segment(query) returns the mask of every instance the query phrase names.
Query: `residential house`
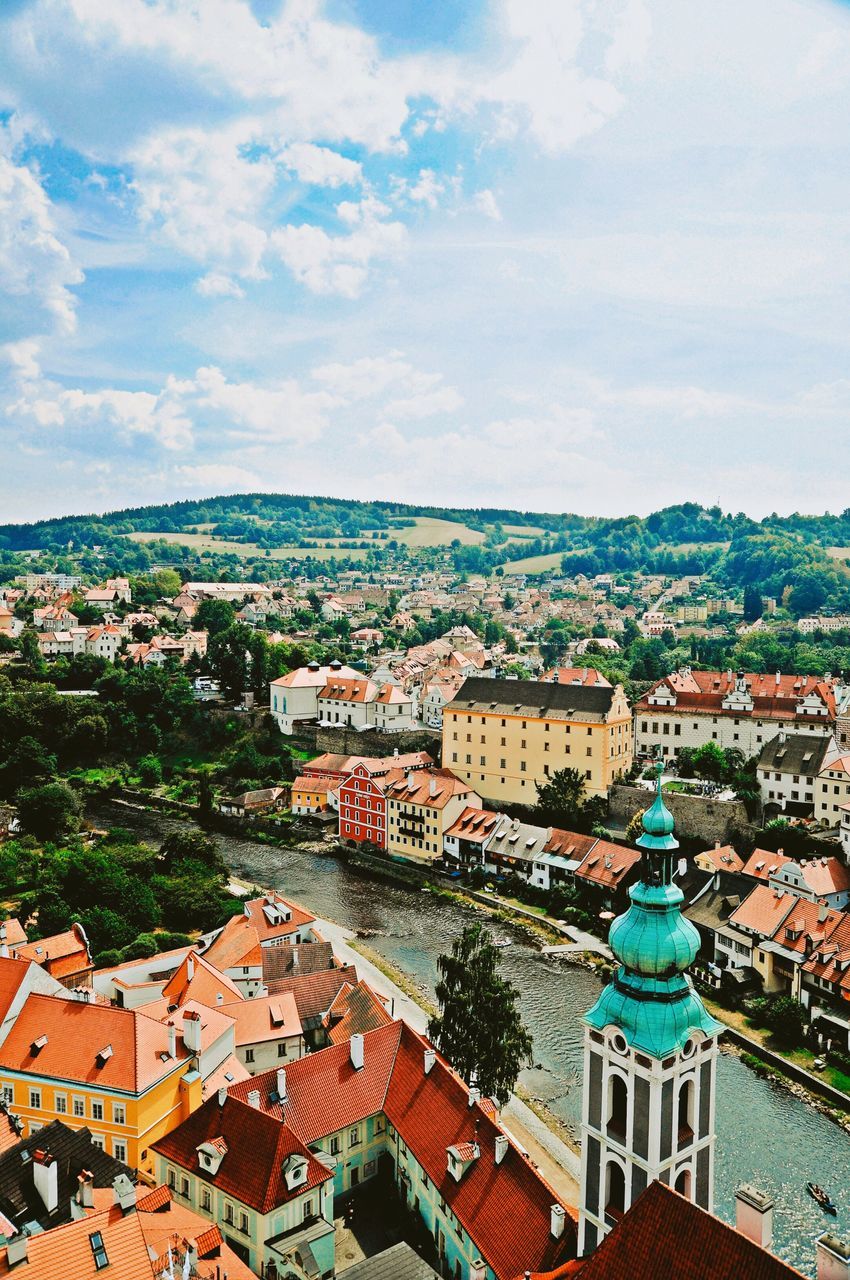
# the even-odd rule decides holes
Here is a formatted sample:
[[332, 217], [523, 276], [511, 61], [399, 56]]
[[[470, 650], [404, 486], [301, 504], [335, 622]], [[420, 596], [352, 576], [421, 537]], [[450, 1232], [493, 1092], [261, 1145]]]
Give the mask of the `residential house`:
[[629, 886], [637, 879], [641, 857], [640, 850], [599, 839], [590, 848], [574, 874], [576, 885], [584, 888], [602, 906], [608, 909], [622, 909], [628, 905], [627, 892]]
[[802, 970], [807, 960], [832, 934], [845, 916], [840, 911], [800, 898], [787, 916], [780, 923], [771, 937], [762, 941], [753, 951], [754, 965], [766, 994], [788, 994], [800, 1001]]
[[443, 736], [443, 762], [490, 801], [534, 804], [537, 785], [564, 768], [575, 768], [584, 776], [587, 795], [606, 795], [610, 785], [632, 766], [632, 731], [630, 707], [621, 686], [615, 688], [599, 685], [562, 685], [533, 681], [472, 678], [466, 681], [444, 713]]
[[120, 1009], [79, 999], [30, 994], [0, 1048], [0, 1092], [7, 1106], [17, 1113], [28, 1135], [56, 1118], [75, 1128], [89, 1127], [94, 1141], [122, 1163], [151, 1171], [151, 1142], [184, 1119], [201, 1101], [201, 1083], [191, 1031], [188, 1039], [141, 1011]]
[[715, 963], [721, 963], [721, 957], [725, 956], [727, 968], [757, 967], [755, 953], [760, 944], [773, 937], [789, 915], [799, 907], [799, 899], [794, 895], [762, 885], [757, 885], [730, 915], [727, 927], [719, 931], [716, 940], [718, 950], [715, 955]]
[[314, 662], [305, 667], [296, 669], [270, 683], [270, 712], [283, 733], [292, 734], [295, 725], [300, 722], [309, 722], [319, 719], [318, 699], [321, 692], [331, 680], [365, 680], [362, 674], [338, 662], [323, 666]]
[[[289, 1126], [261, 1108], [259, 1091], [251, 1086], [243, 1099], [222, 1089], [175, 1130], [155, 1144], [157, 1177], [196, 1212], [218, 1225], [227, 1245], [257, 1273], [289, 1274], [309, 1258], [310, 1274], [328, 1280], [335, 1274], [333, 1197], [334, 1175]], [[272, 1076], [285, 1097], [287, 1070], [279, 1067]]]
[[290, 805], [292, 813], [304, 816], [326, 812], [329, 807], [329, 784], [327, 780], [307, 776], [302, 774], [293, 781], [291, 791]]
[[468, 783], [446, 768], [423, 771], [400, 772], [388, 776], [385, 787], [386, 809], [387, 850], [392, 854], [437, 860], [442, 856], [445, 832], [465, 808], [480, 803], [480, 797]]
[[486, 844], [484, 852], [486, 868], [500, 875], [514, 873], [531, 880], [535, 859], [542, 855], [550, 833], [548, 828], [522, 823], [517, 819], [511, 819], [501, 814], [499, 820]]
[[530, 1268], [535, 1272], [554, 1270], [576, 1253], [575, 1211], [563, 1204], [498, 1123], [493, 1105], [472, 1092], [428, 1043], [405, 1023], [395, 1022], [298, 1060], [281, 1075], [274, 1071], [232, 1088], [230, 1096], [246, 1100], [250, 1091], [261, 1109], [291, 1131], [332, 1170], [336, 1195], [344, 1194], [380, 1176], [391, 1177], [402, 1199], [434, 1241], [442, 1274], [466, 1280], [514, 1280]]
[[339, 835], [345, 843], [368, 843], [380, 848], [387, 848], [387, 800], [385, 794], [389, 773], [374, 772], [370, 761], [360, 760], [338, 787], [337, 792], [339, 811]]
[[289, 799], [289, 789], [284, 786], [275, 786], [245, 793], [239, 796], [222, 798], [218, 804], [219, 811], [226, 816], [242, 818], [276, 812], [286, 807]]
[[850, 901], [850, 869], [839, 857], [823, 856], [799, 861], [786, 858], [769, 877], [769, 884], [771, 888], [840, 910], [846, 909]]
[[421, 718], [427, 726], [442, 729], [444, 709], [454, 699], [466, 678], [461, 672], [442, 669], [423, 685], [421, 699]]
[[484, 866], [486, 846], [498, 825], [503, 819], [504, 815], [472, 805], [465, 807], [452, 824], [445, 829], [443, 840], [443, 855], [445, 860], [465, 869]]
[[590, 851], [598, 842], [597, 837], [551, 828], [542, 851], [534, 859], [530, 880], [535, 887], [548, 890], [558, 885], [569, 885], [575, 883], [575, 873]]
[[635, 704], [635, 746], [637, 755], [675, 757], [680, 747], [698, 748], [711, 741], [723, 749], [737, 748], [746, 757], [761, 754], [762, 747], [782, 731], [828, 738], [834, 730], [836, 717], [835, 682], [827, 678], [761, 673], [696, 671], [686, 667], [661, 679]]
[[837, 746], [834, 737], [825, 735], [801, 734], [788, 734], [783, 729], [762, 747], [757, 764], [757, 775], [766, 814], [786, 813], [790, 815], [810, 817], [814, 814], [818, 778], [826, 758], [836, 754]]
[[840, 824], [842, 809], [850, 800], [850, 753], [833, 755], [823, 762], [817, 781], [814, 816], [817, 820], [836, 827]]
[[850, 916], [844, 914], [833, 930], [814, 947], [802, 967], [800, 999], [808, 1011], [813, 1026], [828, 1040], [845, 1052], [850, 1051]]
[[304, 1051], [304, 1038], [294, 996], [288, 992], [248, 999], [240, 999], [220, 1006], [221, 1011], [234, 1019], [235, 1048], [236, 1056], [251, 1076], [276, 1066], [283, 1065], [300, 1057]]
[[32, 942], [14, 943], [9, 948], [9, 953], [13, 958], [35, 963], [64, 986], [71, 988], [86, 984], [94, 968], [85, 931], [80, 923], [74, 923], [70, 929], [60, 934]]
[[350, 637], [352, 646], [365, 650], [379, 649], [383, 643], [384, 639], [384, 632], [376, 628], [368, 627], [362, 627], [352, 632]]
[[699, 870], [711, 873], [722, 871], [737, 873], [743, 871], [745, 864], [732, 845], [721, 845], [720, 841], [716, 841], [714, 847], [700, 852], [694, 857], [694, 864]]
[[385, 683], [379, 689], [371, 704], [372, 723], [376, 729], [388, 732], [398, 731], [414, 727], [416, 723], [416, 704], [414, 698], [408, 693], [390, 683]]
[[329, 1042], [329, 1013], [341, 992], [352, 989], [359, 983], [355, 966], [340, 966], [306, 972], [300, 969], [292, 972], [288, 976], [269, 980], [270, 994], [280, 994], [291, 992], [294, 997], [306, 1048], [310, 1052], [326, 1047]]

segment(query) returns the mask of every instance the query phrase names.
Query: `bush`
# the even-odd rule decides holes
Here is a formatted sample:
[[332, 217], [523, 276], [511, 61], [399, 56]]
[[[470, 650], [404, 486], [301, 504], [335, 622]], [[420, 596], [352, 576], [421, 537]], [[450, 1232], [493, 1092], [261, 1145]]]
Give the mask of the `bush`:
[[79, 829], [82, 810], [81, 802], [73, 790], [65, 782], [54, 782], [23, 790], [18, 793], [17, 802], [20, 821], [25, 831], [43, 841], [58, 840]]
[[121, 953], [116, 949], [108, 949], [100, 953], [96, 953], [94, 957], [97, 968], [112, 968], [118, 966], [122, 961]]
[[191, 945], [191, 938], [184, 933], [163, 932], [158, 934], [154, 935], [156, 945], [159, 952], [165, 952], [185, 946]]
[[129, 961], [151, 957], [157, 954], [159, 949], [155, 935], [148, 933], [139, 934], [134, 941], [121, 950], [121, 961]]
[[801, 1004], [791, 996], [779, 996], [770, 1002], [764, 1018], [764, 1024], [780, 1044], [786, 1047], [797, 1047], [803, 1043], [806, 1020], [805, 1012]]
[[163, 780], [162, 764], [158, 756], [150, 753], [140, 759], [137, 766], [137, 774], [143, 787], [155, 787], [160, 785]]

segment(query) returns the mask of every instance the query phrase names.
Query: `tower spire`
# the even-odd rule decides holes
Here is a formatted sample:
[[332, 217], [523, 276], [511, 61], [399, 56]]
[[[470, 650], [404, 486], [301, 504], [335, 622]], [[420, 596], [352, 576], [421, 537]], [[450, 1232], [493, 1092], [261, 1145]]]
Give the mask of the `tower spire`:
[[659, 762], [654, 801], [642, 817], [642, 833], [636, 842], [643, 854], [641, 879], [629, 891], [630, 907], [612, 923], [608, 939], [619, 967], [585, 1018], [581, 1232], [582, 1253], [590, 1252], [617, 1217], [654, 1178], [660, 1178], [710, 1210], [713, 1202], [714, 1080], [718, 1036], [723, 1026], [708, 1014], [687, 973], [699, 950], [699, 933], [680, 911], [685, 896], [673, 880], [674, 856], [678, 847], [673, 816], [665, 802], [662, 787], [663, 765]]

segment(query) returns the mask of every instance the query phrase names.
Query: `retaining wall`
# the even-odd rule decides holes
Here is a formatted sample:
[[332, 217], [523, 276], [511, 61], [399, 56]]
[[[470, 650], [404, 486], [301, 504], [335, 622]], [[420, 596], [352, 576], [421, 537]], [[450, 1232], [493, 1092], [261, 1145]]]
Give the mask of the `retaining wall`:
[[[721, 800], [714, 798], [695, 796], [664, 790], [664, 800], [674, 817], [678, 834], [712, 845], [716, 840], [727, 844], [734, 838], [755, 844], [757, 830], [749, 821], [744, 804], [738, 800]], [[636, 812], [648, 807], [652, 801], [652, 793], [644, 788], [615, 784], [609, 794], [609, 811], [612, 817], [627, 825]]]

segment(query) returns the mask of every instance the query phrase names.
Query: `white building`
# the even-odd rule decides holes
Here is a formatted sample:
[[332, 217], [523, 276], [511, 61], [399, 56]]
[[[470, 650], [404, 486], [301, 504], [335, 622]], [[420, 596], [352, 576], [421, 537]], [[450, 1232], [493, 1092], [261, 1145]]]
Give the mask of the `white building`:
[[336, 662], [323, 666], [314, 662], [305, 667], [299, 668], [270, 683], [270, 711], [282, 733], [291, 734], [296, 723], [314, 721], [320, 718], [318, 704], [319, 695], [332, 679], [366, 680], [365, 676], [351, 668]]

